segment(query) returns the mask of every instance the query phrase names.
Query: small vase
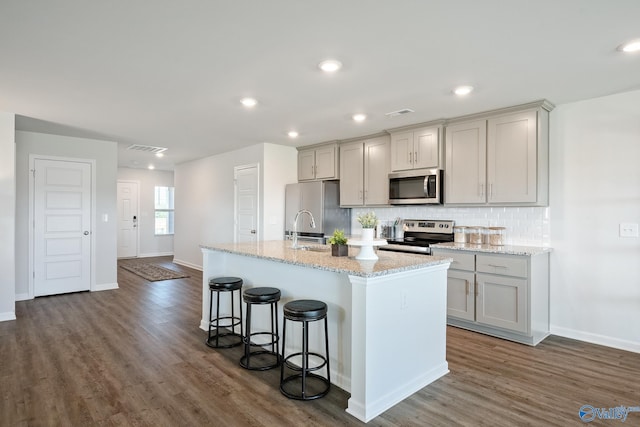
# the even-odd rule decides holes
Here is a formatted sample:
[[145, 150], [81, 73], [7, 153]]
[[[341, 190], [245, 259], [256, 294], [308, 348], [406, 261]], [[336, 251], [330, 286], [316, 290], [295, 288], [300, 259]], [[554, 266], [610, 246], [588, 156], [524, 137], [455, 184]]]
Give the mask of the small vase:
[[361, 240], [364, 241], [372, 241], [374, 237], [375, 228], [363, 228], [362, 231]]
[[339, 245], [333, 244], [332, 246], [331, 244], [332, 252], [332, 256], [338, 257], [347, 256], [348, 256], [348, 246], [346, 245]]

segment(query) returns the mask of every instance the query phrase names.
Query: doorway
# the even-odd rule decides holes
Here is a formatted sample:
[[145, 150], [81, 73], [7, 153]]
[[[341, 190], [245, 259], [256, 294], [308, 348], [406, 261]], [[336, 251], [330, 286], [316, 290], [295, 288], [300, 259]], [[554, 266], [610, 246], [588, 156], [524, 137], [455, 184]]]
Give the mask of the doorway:
[[92, 235], [93, 188], [95, 165], [93, 160], [51, 158], [31, 156], [30, 214], [33, 226], [30, 232], [30, 269], [31, 273], [29, 291], [30, 297], [90, 290], [92, 281], [92, 254], [93, 250]]
[[134, 258], [138, 256], [139, 236], [139, 181], [132, 181], [118, 180], [117, 187], [118, 224], [117, 249], [117, 258]]
[[258, 240], [259, 234], [258, 226], [259, 204], [259, 164], [239, 166], [234, 168], [234, 211], [235, 225], [234, 242], [238, 243], [247, 242], [254, 242]]

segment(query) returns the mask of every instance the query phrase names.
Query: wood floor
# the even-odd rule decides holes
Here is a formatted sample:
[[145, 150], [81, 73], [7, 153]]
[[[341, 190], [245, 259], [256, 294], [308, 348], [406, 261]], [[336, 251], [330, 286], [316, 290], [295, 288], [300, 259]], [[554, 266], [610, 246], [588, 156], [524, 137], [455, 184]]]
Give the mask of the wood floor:
[[[0, 322], [0, 426], [89, 426], [94, 425], [205, 426], [346, 426], [365, 425], [346, 413], [348, 394], [334, 386], [327, 397], [313, 402], [300, 402], [287, 399], [278, 392], [278, 371], [254, 372], [239, 368], [240, 349], [214, 350], [204, 345], [205, 333], [199, 329], [201, 298], [201, 272], [171, 264], [168, 257], [149, 260], [190, 273], [189, 278], [155, 282], [149, 282], [123, 269], [118, 269], [119, 290], [44, 297], [16, 303], [17, 321]], [[518, 426], [525, 425], [548, 426], [583, 425], [578, 416], [579, 407], [586, 404], [601, 408], [640, 406], [640, 355], [557, 337], [550, 337], [534, 348], [449, 327], [447, 351], [450, 373], [368, 423], [372, 426]], [[624, 425], [640, 425], [640, 413], [630, 413]], [[617, 425], [618, 420], [596, 421], [589, 425]], [[396, 360], [389, 360], [389, 370], [403, 359], [399, 353]]]

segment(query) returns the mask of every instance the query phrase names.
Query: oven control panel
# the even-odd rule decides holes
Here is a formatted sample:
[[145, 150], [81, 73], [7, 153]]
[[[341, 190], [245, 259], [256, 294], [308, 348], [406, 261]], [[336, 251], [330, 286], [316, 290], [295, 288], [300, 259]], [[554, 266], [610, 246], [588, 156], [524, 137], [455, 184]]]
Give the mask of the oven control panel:
[[403, 227], [404, 231], [415, 232], [443, 233], [448, 234], [453, 234], [454, 221], [450, 220], [423, 220], [405, 219], [403, 222]]

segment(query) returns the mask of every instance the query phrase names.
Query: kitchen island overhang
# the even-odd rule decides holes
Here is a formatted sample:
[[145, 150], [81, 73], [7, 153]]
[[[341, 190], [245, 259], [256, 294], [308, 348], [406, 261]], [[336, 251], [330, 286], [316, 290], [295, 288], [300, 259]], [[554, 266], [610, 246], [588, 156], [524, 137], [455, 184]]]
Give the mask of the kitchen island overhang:
[[[246, 287], [273, 286], [281, 289], [282, 295], [278, 316], [282, 318], [282, 304], [295, 299], [317, 299], [326, 302], [328, 307], [331, 372], [332, 383], [351, 393], [346, 411], [362, 421], [367, 422], [399, 402], [447, 373], [446, 348], [446, 290], [447, 272], [451, 259], [447, 258], [395, 253], [380, 253], [378, 261], [357, 261], [352, 257], [332, 257], [329, 250], [309, 251], [292, 250], [288, 241], [269, 241], [265, 242], [230, 244], [201, 245], [203, 256], [203, 292], [201, 328], [207, 331], [209, 322], [209, 292], [208, 279], [217, 276], [242, 276]], [[319, 334], [310, 344], [310, 348], [320, 349], [323, 343]], [[268, 325], [267, 317], [254, 316], [254, 325]], [[292, 346], [300, 346], [299, 342], [291, 341]]]

